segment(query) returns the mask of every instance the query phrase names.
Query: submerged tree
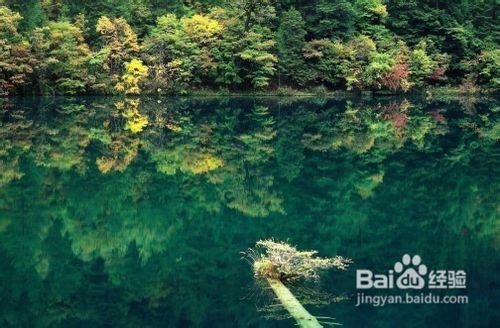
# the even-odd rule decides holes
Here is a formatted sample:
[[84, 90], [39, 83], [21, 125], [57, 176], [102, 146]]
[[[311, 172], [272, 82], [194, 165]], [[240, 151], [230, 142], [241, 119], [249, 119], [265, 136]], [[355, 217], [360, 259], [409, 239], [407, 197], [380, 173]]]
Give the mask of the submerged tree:
[[322, 327], [318, 319], [308, 312], [284, 284], [284, 282], [292, 282], [300, 280], [311, 280], [318, 281], [320, 272], [327, 269], [336, 268], [342, 270], [346, 270], [352, 260], [338, 256], [331, 258], [324, 258], [316, 257], [317, 251], [299, 251], [294, 247], [288, 244], [281, 242], [270, 240], [261, 240], [256, 243], [256, 249], [251, 249], [246, 254], [252, 263], [255, 276], [266, 279], [274, 293], [282, 305], [297, 322], [299, 326], [307, 328]]

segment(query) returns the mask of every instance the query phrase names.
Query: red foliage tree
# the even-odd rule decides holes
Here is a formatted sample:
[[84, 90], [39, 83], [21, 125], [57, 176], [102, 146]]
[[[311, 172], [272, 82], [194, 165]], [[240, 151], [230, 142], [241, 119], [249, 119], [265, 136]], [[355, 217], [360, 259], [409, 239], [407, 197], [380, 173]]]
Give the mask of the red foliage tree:
[[446, 67], [442, 66], [434, 70], [434, 71], [430, 76], [429, 78], [432, 80], [436, 81], [440, 81], [444, 80], [444, 75], [447, 69]]
[[396, 91], [400, 90], [403, 91], [407, 91], [409, 88], [408, 78], [409, 74], [409, 66], [405, 63], [395, 65], [390, 73], [385, 73], [380, 83], [387, 88], [391, 90]]

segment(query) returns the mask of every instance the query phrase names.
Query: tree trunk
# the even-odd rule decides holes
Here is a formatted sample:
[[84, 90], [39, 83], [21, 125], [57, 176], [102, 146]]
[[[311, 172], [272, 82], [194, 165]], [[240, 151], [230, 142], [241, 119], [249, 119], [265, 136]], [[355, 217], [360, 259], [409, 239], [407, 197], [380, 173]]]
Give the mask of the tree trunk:
[[322, 326], [315, 317], [310, 314], [294, 296], [290, 291], [280, 280], [267, 278], [267, 280], [273, 291], [283, 306], [296, 321], [300, 327], [305, 328], [318, 328]]

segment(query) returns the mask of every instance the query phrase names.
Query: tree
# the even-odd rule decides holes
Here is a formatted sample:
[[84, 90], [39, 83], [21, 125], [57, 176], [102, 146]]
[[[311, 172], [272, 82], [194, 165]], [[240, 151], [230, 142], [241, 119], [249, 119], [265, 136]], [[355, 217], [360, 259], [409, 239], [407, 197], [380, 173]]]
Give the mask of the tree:
[[284, 75], [286, 79], [301, 85], [305, 84], [309, 78], [307, 69], [303, 55], [302, 50], [305, 44], [306, 28], [305, 23], [299, 11], [292, 8], [282, 14], [279, 27], [276, 35], [278, 54], [278, 59], [279, 73]]
[[[9, 27], [1, 41], [0, 51], [3, 65], [1, 93], [88, 93], [111, 94], [120, 92], [115, 88], [124, 74], [124, 64], [140, 58], [148, 68], [148, 77], [141, 86], [146, 93], [186, 94], [195, 89], [206, 88], [239, 91], [251, 88], [270, 89], [278, 85], [326, 90], [330, 88], [344, 88], [349, 90], [388, 89], [394, 92], [404, 92], [410, 88], [422, 88], [426, 86], [457, 85], [464, 81], [465, 85], [483, 87], [490, 92], [495, 89], [494, 53], [498, 47], [495, 0], [472, 1], [397, 0], [234, 0], [185, 1], [181, 0], [80, 0], [0, 0], [3, 11], [4, 26], [15, 24], [15, 31]], [[91, 51], [89, 56], [79, 53], [84, 62], [65, 65], [63, 60], [52, 63], [49, 72], [48, 61], [35, 65], [33, 61], [43, 57], [49, 58], [50, 47], [34, 44], [37, 39], [48, 41], [49, 29], [65, 21], [79, 29], [83, 38], [78, 44], [87, 44]], [[410, 49], [403, 60], [396, 59], [401, 42]], [[485, 70], [481, 75], [474, 67], [475, 63], [481, 63]], [[6, 10], [11, 10], [12, 16], [7, 17]], [[38, 52], [33, 59], [30, 52]], [[29, 73], [36, 66], [36, 74]]]
[[256, 243], [257, 250], [250, 249], [246, 254], [253, 267], [255, 277], [262, 278], [267, 281], [279, 301], [283, 306], [296, 321], [299, 326], [303, 328], [318, 328], [323, 327], [316, 317], [312, 316], [301, 304], [284, 284], [286, 282], [302, 280], [313, 280], [318, 281], [320, 276], [320, 272], [332, 268], [336, 268], [345, 271], [352, 261], [352, 260], [337, 256], [330, 258], [323, 258], [317, 257], [317, 251], [299, 251], [294, 247], [282, 242], [276, 242], [273, 240], [261, 240]]
[[56, 21], [60, 18], [63, 4], [63, 0], [40, 0], [41, 6], [49, 20]]
[[256, 25], [252, 30], [245, 34], [241, 41], [242, 48], [236, 55], [243, 61], [242, 68], [244, 78], [248, 80], [254, 88], [263, 88], [268, 86], [273, 75], [275, 75], [277, 58], [270, 52], [274, 44], [273, 38], [270, 30]]
[[119, 82], [115, 87], [118, 91], [123, 92], [127, 95], [132, 94], [136, 95], [141, 93], [140, 84], [148, 75], [148, 67], [143, 65], [142, 61], [136, 59], [130, 60], [132, 61], [124, 63], [125, 71]]
[[102, 46], [100, 52], [104, 54], [106, 58], [105, 65], [103, 68], [113, 74], [119, 73], [122, 69], [124, 62], [130, 60], [140, 49], [136, 34], [124, 18], [110, 18], [103, 16], [99, 18], [96, 26], [96, 30], [100, 35]]
[[383, 75], [380, 81], [380, 85], [392, 91], [401, 91], [405, 92], [409, 90], [412, 84], [409, 81], [409, 74], [410, 74], [408, 62], [409, 50], [405, 42], [403, 41], [399, 41], [395, 50], [390, 52], [394, 62], [394, 64], [390, 72], [383, 74]]
[[355, 0], [354, 4], [356, 8], [356, 12], [358, 13], [358, 19], [356, 23], [359, 33], [367, 35], [379, 40], [383, 39], [389, 32], [384, 26], [386, 19], [388, 15], [387, 9], [382, 0]]
[[197, 49], [193, 51], [194, 71], [193, 69], [194, 80], [198, 83], [204, 82], [209, 83], [208, 78], [209, 73], [214, 69], [217, 64], [215, 61], [213, 54], [213, 50], [219, 45], [222, 37], [223, 25], [218, 21], [208, 16], [194, 15], [191, 17], [186, 17], [181, 19], [182, 28], [185, 35], [194, 46]]
[[241, 46], [241, 24], [231, 11], [219, 8], [215, 8], [210, 11], [209, 16], [219, 22], [223, 28], [220, 39], [216, 41], [215, 45], [211, 49], [211, 53], [214, 63], [210, 70], [209, 74], [216, 85], [225, 88], [229, 88], [236, 89], [242, 83], [241, 68], [239, 64], [239, 58], [235, 56]]
[[29, 78], [35, 65], [35, 59], [31, 53], [31, 47], [27, 40], [18, 33], [18, 24], [22, 17], [5, 6], [0, 6], [0, 96], [5, 96], [15, 92], [29, 83]]
[[362, 82], [364, 86], [369, 89], [374, 88], [379, 90], [382, 86], [381, 81], [383, 77], [391, 72], [394, 64], [394, 62], [390, 54], [384, 53], [376, 53], [370, 58], [370, 62], [363, 72], [362, 77]]
[[242, 31], [247, 32], [255, 25], [264, 25], [271, 20], [275, 18], [276, 14], [275, 8], [272, 0], [237, 0], [232, 2], [232, 7], [237, 16], [242, 20], [244, 29]]
[[464, 61], [462, 64], [467, 74], [465, 80], [470, 83], [478, 83], [487, 87], [494, 91], [498, 91], [500, 87], [500, 68], [500, 50], [496, 49], [491, 51], [485, 51], [481, 53], [475, 58], [469, 61]]
[[409, 57], [410, 79], [413, 84], [418, 86], [422, 86], [426, 79], [430, 77], [433, 72], [437, 67], [437, 62], [432, 59], [426, 52], [426, 43], [422, 40], [417, 46], [410, 54]]
[[331, 38], [346, 39], [354, 35], [355, 31], [355, 25], [358, 15], [355, 7], [351, 1], [345, 0], [336, 1], [320, 0], [315, 3], [313, 14], [308, 16], [309, 23], [308, 26], [313, 31], [314, 37], [318, 39]]
[[[160, 14], [162, 6], [164, 8], [166, 4], [153, 0], [131, 0], [127, 1], [119, 0], [81, 0], [77, 1], [69, 0], [62, 0], [63, 4], [61, 10], [64, 17], [74, 17], [80, 14], [85, 15], [89, 22], [90, 26], [95, 26], [101, 16], [112, 17], [122, 17], [128, 22], [141, 37], [145, 35], [148, 29], [154, 22], [155, 16], [152, 12], [156, 12], [156, 17]], [[89, 41], [95, 47], [98, 43], [99, 33], [92, 29], [89, 33]], [[174, 6], [176, 1], [169, 1], [167, 5]]]
[[[14, 0], [4, 0], [5, 5], [13, 11], [18, 12], [23, 18], [19, 23], [19, 31], [22, 33], [27, 33], [33, 31], [36, 27], [40, 27], [44, 23], [46, 22], [47, 18], [42, 8], [40, 0], [26, 0], [22, 1]], [[0, 1], [0, 5], [2, 5], [2, 1]]]
[[32, 42], [35, 56], [39, 62], [35, 69], [35, 75], [39, 86], [42, 93], [49, 91], [53, 93], [72, 94], [76, 94], [85, 92], [88, 83], [87, 62], [91, 53], [89, 48], [84, 39], [81, 29], [69, 22], [65, 21], [59, 22], [51, 22], [45, 27], [35, 29], [32, 36]]
[[[150, 36], [145, 42], [146, 63], [153, 69], [154, 74], [152, 83], [159, 89], [165, 89], [172, 92], [187, 92], [196, 77], [193, 74], [196, 64], [196, 58], [199, 53], [199, 49], [192, 39], [187, 36], [183, 23], [173, 13], [157, 18], [157, 24], [153, 29]], [[194, 39], [199, 39], [202, 34], [211, 34], [213, 28], [206, 26], [201, 29], [198, 25], [197, 29], [189, 30]], [[197, 24], [193, 21], [187, 21], [185, 26], [189, 28]], [[211, 25], [216, 29], [215, 25]]]
[[193, 41], [201, 44], [205, 44], [210, 43], [217, 34], [221, 32], [222, 28], [221, 24], [217, 21], [207, 16], [196, 14], [191, 17], [185, 17], [181, 19], [181, 23], [184, 31], [189, 38]]
[[312, 82], [324, 84], [328, 86], [335, 86], [341, 84], [345, 75], [343, 75], [347, 61], [345, 47], [342, 43], [332, 41], [328, 39], [321, 39], [319, 40], [311, 40], [303, 47], [303, 56], [306, 58], [306, 62], [310, 68]]
[[498, 49], [489, 51], [485, 51], [478, 56], [479, 62], [479, 72], [478, 74], [479, 82], [498, 91], [500, 87], [500, 50]]

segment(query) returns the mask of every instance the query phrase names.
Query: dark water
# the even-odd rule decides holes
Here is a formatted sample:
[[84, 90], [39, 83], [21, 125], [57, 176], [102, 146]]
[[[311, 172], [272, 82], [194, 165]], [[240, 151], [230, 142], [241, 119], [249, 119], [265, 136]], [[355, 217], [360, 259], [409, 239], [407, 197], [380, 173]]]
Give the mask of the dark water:
[[[0, 104], [0, 327], [285, 327], [295, 324], [276, 304], [264, 283], [254, 280], [251, 268], [239, 254], [264, 237], [287, 241], [301, 249], [314, 249], [324, 256], [343, 255], [355, 261], [347, 272], [331, 271], [324, 273], [319, 283], [289, 286], [313, 315], [333, 317], [346, 327], [498, 327], [500, 243], [499, 204], [499, 109], [497, 99], [425, 99], [413, 98], [337, 99], [152, 99], [130, 100], [108, 99], [34, 99], [3, 100]], [[356, 306], [356, 268], [383, 272], [391, 269], [404, 253], [419, 254], [429, 268], [459, 269], [467, 271], [467, 289], [445, 293], [468, 295], [469, 304]], [[337, 302], [329, 302], [326, 293], [337, 297]]]

